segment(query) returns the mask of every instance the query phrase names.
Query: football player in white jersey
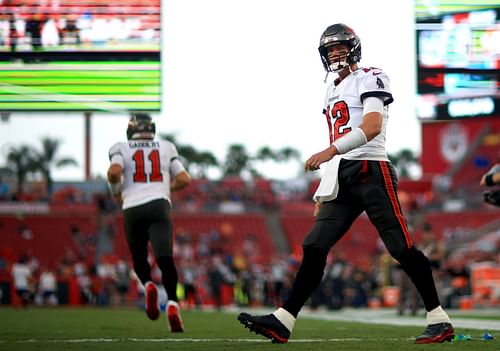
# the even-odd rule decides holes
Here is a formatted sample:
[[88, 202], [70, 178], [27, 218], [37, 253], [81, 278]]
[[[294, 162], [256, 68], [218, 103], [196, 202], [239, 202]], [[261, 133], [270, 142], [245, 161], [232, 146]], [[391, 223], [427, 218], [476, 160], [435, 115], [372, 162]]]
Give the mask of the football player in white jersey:
[[391, 255], [397, 260], [415, 285], [423, 300], [427, 313], [427, 327], [422, 335], [416, 338], [416, 343], [438, 343], [451, 340], [455, 334], [447, 313], [442, 309], [435, 286], [429, 261], [425, 255], [415, 247], [397, 196], [397, 177], [394, 169], [388, 159], [385, 148], [386, 128], [388, 120], [388, 106], [393, 100], [388, 76], [383, 70], [376, 68], [361, 68], [357, 66], [361, 58], [361, 43], [355, 32], [349, 26], [339, 23], [328, 27], [321, 36], [319, 50], [323, 65], [327, 73], [336, 73], [336, 78], [328, 87], [323, 111], [328, 125], [329, 137], [329, 147], [311, 156], [305, 163], [305, 170], [316, 170], [327, 161], [324, 174], [314, 197], [316, 203], [314, 213], [315, 223], [303, 242], [303, 258], [288, 298], [273, 314], [257, 316], [242, 312], [237, 319], [252, 331], [256, 332], [278, 343], [286, 343], [293, 329], [296, 318], [309, 297], [321, 282], [329, 250], [343, 237], [357, 217], [365, 210]]
[[135, 271], [145, 288], [146, 300], [146, 313], [151, 320], [157, 320], [160, 314], [157, 285], [151, 279], [151, 268], [148, 262], [148, 242], [151, 242], [156, 262], [162, 273], [161, 281], [167, 293], [168, 299], [166, 314], [170, 332], [182, 332], [184, 329], [181, 317], [176, 293], [178, 277], [173, 258], [173, 229], [170, 192], [182, 189], [190, 183], [191, 178], [178, 158], [176, 147], [170, 142], [163, 140], [155, 140], [155, 125], [149, 114], [132, 114], [128, 124], [127, 133], [128, 142], [118, 142], [109, 149], [110, 164], [107, 175], [109, 189], [114, 198], [122, 207], [124, 214], [124, 228]]

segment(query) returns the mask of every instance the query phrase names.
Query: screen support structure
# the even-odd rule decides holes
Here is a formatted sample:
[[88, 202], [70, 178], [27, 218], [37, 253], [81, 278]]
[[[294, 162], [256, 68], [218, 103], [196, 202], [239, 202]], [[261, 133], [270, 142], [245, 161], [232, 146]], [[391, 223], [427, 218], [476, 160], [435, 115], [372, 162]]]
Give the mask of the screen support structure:
[[91, 125], [91, 121], [92, 113], [90, 112], [85, 112], [84, 115], [84, 130], [85, 136], [84, 134], [85, 144], [84, 148], [85, 152], [84, 158], [85, 160], [85, 181], [90, 181], [91, 179]]

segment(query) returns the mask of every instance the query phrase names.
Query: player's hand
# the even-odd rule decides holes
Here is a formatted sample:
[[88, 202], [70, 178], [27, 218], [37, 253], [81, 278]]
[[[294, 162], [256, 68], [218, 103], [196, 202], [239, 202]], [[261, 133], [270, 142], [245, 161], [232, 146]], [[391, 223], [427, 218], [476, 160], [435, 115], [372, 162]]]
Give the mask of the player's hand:
[[480, 185], [483, 186], [487, 185], [486, 184], [486, 180], [485, 182], [486, 179], [486, 176], [488, 174], [483, 175], [480, 181]]
[[317, 217], [318, 214], [320, 209], [321, 203], [319, 202], [315, 202], [315, 205], [313, 215], [315, 217]]
[[324, 150], [311, 156], [305, 163], [304, 166], [305, 171], [312, 171], [317, 170], [319, 169], [321, 164], [330, 160], [331, 160], [336, 153], [337, 152], [336, 148], [332, 145]]

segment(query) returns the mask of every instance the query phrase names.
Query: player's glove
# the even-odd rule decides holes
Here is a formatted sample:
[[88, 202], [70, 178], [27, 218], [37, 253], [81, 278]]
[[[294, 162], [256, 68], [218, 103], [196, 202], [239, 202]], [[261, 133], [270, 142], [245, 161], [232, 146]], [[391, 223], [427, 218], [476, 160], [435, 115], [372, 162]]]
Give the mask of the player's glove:
[[495, 190], [497, 191], [485, 191], [483, 194], [484, 198], [484, 202], [491, 204], [495, 206], [499, 206], [500, 208], [500, 190]]

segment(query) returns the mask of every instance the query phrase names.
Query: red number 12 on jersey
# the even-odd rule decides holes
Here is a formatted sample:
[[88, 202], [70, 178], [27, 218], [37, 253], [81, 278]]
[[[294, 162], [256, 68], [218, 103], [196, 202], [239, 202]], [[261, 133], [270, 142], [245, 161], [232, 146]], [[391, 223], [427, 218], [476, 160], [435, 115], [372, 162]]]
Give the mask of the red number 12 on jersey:
[[[341, 136], [351, 131], [352, 128], [350, 127], [345, 128], [344, 126], [349, 122], [350, 118], [349, 110], [347, 104], [343, 101], [339, 101], [334, 104], [330, 110], [327, 109], [325, 114], [327, 121], [329, 129], [330, 144]], [[336, 120], [335, 121], [332, 127], [332, 119]]]

